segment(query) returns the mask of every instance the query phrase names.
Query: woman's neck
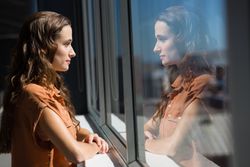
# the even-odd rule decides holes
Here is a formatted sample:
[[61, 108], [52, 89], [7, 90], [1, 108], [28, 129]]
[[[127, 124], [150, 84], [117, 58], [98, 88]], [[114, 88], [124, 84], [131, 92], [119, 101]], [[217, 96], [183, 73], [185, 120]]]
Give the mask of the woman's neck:
[[179, 74], [179, 70], [177, 66], [178, 65], [169, 65], [171, 66], [167, 66], [169, 80], [171, 85], [173, 83]]

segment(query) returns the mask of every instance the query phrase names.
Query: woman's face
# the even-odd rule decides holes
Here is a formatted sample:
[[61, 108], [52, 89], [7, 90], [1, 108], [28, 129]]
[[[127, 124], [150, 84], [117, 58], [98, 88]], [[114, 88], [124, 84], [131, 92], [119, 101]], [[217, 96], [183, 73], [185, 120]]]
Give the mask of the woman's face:
[[163, 65], [166, 66], [172, 65], [174, 64], [178, 64], [181, 58], [175, 43], [175, 36], [171, 31], [169, 27], [165, 22], [161, 21], [157, 21], [155, 24], [155, 33], [156, 43], [153, 51], [159, 55]]
[[55, 71], [58, 71], [63, 72], [68, 70], [71, 59], [72, 58], [76, 55], [73, 49], [71, 44], [72, 42], [72, 30], [71, 26], [68, 25], [64, 27], [63, 28], [59, 34], [58, 38], [54, 41], [57, 45], [57, 49], [52, 62], [52, 65]]

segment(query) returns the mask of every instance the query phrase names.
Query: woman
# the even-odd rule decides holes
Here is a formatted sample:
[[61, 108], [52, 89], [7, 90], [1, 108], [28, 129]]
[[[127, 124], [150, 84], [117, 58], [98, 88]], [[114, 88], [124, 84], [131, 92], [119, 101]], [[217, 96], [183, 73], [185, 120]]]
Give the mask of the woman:
[[209, 44], [209, 37], [205, 30], [205, 26], [201, 22], [199, 17], [182, 6], [173, 6], [166, 9], [157, 19], [155, 25], [155, 31], [156, 43], [153, 51], [159, 55], [163, 66], [164, 66], [168, 69], [171, 85], [167, 92], [164, 92], [155, 114], [153, 116], [144, 126], [146, 140], [145, 141], [145, 147], [147, 151], [158, 154], [164, 154], [169, 156], [176, 162], [182, 166], [189, 167], [196, 167], [200, 166], [205, 167], [217, 166], [198, 152], [197, 141], [192, 135], [192, 126], [196, 123], [197, 117], [201, 114], [209, 115], [205, 109], [203, 99], [204, 92], [209, 83], [212, 78], [212, 72], [205, 58], [206, 56], [206, 50]]
[[70, 100], [69, 93], [63, 82], [63, 78], [58, 74], [68, 70], [72, 58], [76, 56], [72, 46], [72, 32], [71, 23], [69, 19], [57, 13], [48, 11], [43, 11], [35, 13], [27, 19], [21, 29], [16, 49], [14, 50], [10, 74], [8, 78], [8, 86], [4, 97], [3, 112], [1, 124], [0, 139], [0, 153], [11, 153], [13, 167], [20, 166], [31, 167], [38, 166], [63, 167], [76, 166], [76, 164], [84, 161], [92, 157], [97, 153], [106, 153], [108, 150], [108, 145], [103, 139], [96, 134], [92, 134], [86, 129], [80, 128], [79, 123], [76, 119], [74, 113], [74, 108]]

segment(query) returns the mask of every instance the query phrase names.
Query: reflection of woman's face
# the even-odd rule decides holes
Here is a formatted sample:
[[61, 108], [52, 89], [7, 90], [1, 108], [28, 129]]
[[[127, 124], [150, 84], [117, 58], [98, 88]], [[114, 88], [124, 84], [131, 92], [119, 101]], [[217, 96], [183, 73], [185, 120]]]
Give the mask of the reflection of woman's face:
[[176, 64], [181, 60], [179, 53], [175, 44], [175, 36], [171, 31], [169, 27], [165, 22], [161, 21], [157, 21], [155, 24], [155, 33], [156, 43], [153, 51], [159, 55], [163, 65], [166, 66]]

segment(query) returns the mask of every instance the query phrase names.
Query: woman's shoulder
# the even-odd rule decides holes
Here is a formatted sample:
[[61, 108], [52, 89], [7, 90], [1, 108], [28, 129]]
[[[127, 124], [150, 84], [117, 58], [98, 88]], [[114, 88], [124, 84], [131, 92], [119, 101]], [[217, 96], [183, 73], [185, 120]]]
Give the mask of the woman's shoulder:
[[206, 85], [210, 83], [214, 78], [211, 74], [204, 74], [200, 75], [195, 78], [194, 79], [192, 82], [193, 85]]
[[196, 91], [201, 92], [199, 91], [204, 90], [204, 88], [208, 87], [214, 79], [214, 77], [210, 74], [204, 74], [200, 75], [195, 78], [194, 78], [189, 87], [190, 92], [198, 92]]
[[28, 94], [30, 95], [41, 96], [46, 96], [44, 95], [48, 94], [48, 89], [45, 87], [34, 83], [30, 83], [23, 86], [23, 91]]
[[28, 83], [30, 84], [27, 84], [23, 86], [23, 90], [29, 92], [44, 91], [46, 91], [46, 88], [40, 85], [32, 83]]

